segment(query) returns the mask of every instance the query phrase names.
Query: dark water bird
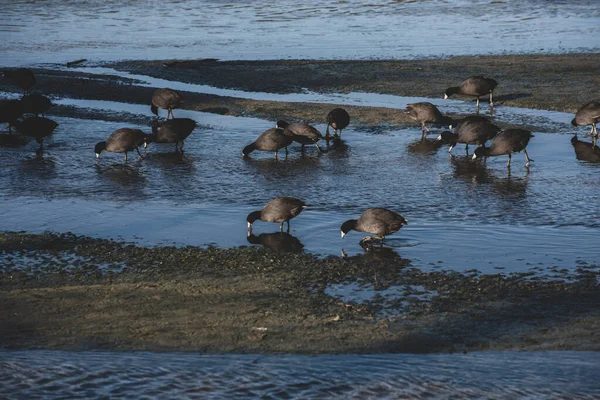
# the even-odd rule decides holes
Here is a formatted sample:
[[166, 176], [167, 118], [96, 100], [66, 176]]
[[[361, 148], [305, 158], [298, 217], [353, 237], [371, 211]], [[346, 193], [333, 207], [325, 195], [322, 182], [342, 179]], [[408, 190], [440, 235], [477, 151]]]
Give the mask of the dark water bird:
[[477, 101], [476, 108], [479, 109], [480, 97], [489, 94], [489, 101], [490, 107], [493, 107], [493, 92], [497, 85], [498, 84], [496, 80], [490, 78], [486, 78], [482, 76], [474, 76], [466, 79], [460, 86], [446, 88], [444, 99], [446, 99], [456, 94], [476, 97]]
[[282, 120], [278, 120], [275, 127], [284, 129], [284, 134], [292, 136], [294, 141], [301, 144], [302, 150], [306, 144], [314, 144], [319, 152], [322, 152], [318, 144], [319, 140], [323, 139], [322, 135], [317, 129], [310, 125], [306, 123], [294, 123], [290, 124]]
[[142, 131], [138, 129], [126, 128], [122, 128], [115, 131], [104, 141], [96, 144], [95, 149], [96, 157], [99, 158], [102, 151], [121, 153], [125, 153], [125, 162], [128, 158], [128, 152], [136, 150], [141, 160], [143, 158], [138, 148], [143, 144], [147, 135]]
[[30, 94], [26, 95], [21, 98], [21, 102], [23, 103], [24, 112], [37, 115], [41, 114], [44, 118], [44, 113], [50, 109], [52, 105], [51, 100], [45, 96], [35, 93], [37, 94]]
[[571, 122], [573, 126], [580, 126], [591, 125], [592, 127], [590, 134], [594, 136], [598, 136], [596, 125], [600, 120], [600, 102], [591, 102], [584, 105], [576, 112], [575, 117]]
[[35, 85], [36, 81], [35, 75], [30, 69], [24, 68], [18, 68], [16, 69], [3, 71], [3, 80], [7, 81], [10, 85], [16, 86], [23, 90], [25, 94]]
[[254, 142], [247, 146], [242, 151], [242, 156], [247, 157], [253, 150], [266, 151], [271, 151], [275, 153], [275, 159], [278, 159], [278, 149], [285, 148], [286, 156], [288, 153], [287, 147], [293, 142], [293, 137], [284, 134], [284, 129], [278, 128], [271, 128], [262, 133]]
[[341, 226], [341, 235], [342, 239], [351, 230], [362, 232], [371, 233], [375, 235], [375, 237], [368, 236], [362, 239], [360, 244], [375, 239], [379, 239], [382, 247], [385, 236], [389, 235], [399, 230], [402, 226], [407, 224], [407, 220], [396, 212], [383, 208], [369, 208], [357, 219], [346, 220]]
[[15, 125], [22, 135], [34, 138], [40, 146], [39, 151], [43, 151], [43, 139], [52, 134], [58, 125], [55, 121], [44, 117], [32, 116], [16, 123]]
[[179, 107], [183, 100], [181, 94], [173, 89], [165, 88], [160, 88], [155, 90], [152, 96], [151, 105], [151, 109], [152, 113], [158, 116], [158, 108], [169, 110], [168, 111], [167, 119], [170, 117], [174, 118], [173, 112], [172, 110]]
[[254, 211], [247, 216], [248, 229], [251, 233], [253, 223], [257, 220], [260, 220], [264, 222], [280, 222], [280, 231], [283, 232], [283, 223], [287, 221], [287, 230], [289, 234], [290, 226], [289, 220], [295, 217], [303, 211], [307, 206], [304, 202], [296, 198], [283, 196], [275, 198], [269, 201], [262, 210]]
[[258, 236], [249, 231], [247, 237], [247, 241], [252, 244], [259, 244], [274, 250], [293, 253], [302, 253], [304, 246], [298, 238], [288, 233], [284, 232], [262, 233]]
[[193, 119], [187, 118], [173, 118], [173, 119], [162, 121], [155, 120], [152, 124], [152, 134], [146, 136], [144, 143], [145, 149], [150, 142], [162, 143], [175, 143], [175, 152], [183, 151], [184, 141], [196, 127], [197, 123]]
[[506, 167], [510, 168], [511, 158], [512, 153], [523, 151], [527, 161], [525, 165], [528, 168], [533, 160], [529, 158], [526, 147], [533, 136], [531, 132], [527, 130], [514, 128], [501, 131], [493, 140], [490, 147], [480, 147], [475, 150], [472, 158], [475, 159], [481, 157], [486, 159], [490, 156], [508, 155], [509, 159]]
[[435, 125], [443, 125], [451, 128], [453, 122], [451, 118], [443, 115], [436, 106], [428, 102], [420, 102], [418, 103], [408, 104], [404, 111], [412, 119], [420, 123], [422, 127], [422, 139], [426, 136], [425, 132], [429, 133], [430, 131], [427, 125], [429, 123]]
[[[334, 136], [338, 136], [341, 137], [342, 130], [348, 126], [350, 122], [350, 117], [347, 111], [342, 108], [335, 108], [328, 113], [326, 118], [327, 124], [325, 139], [330, 141], [329, 127], [332, 127], [334, 130]], [[339, 135], [337, 134], [339, 129]]]
[[576, 155], [577, 160], [586, 161], [594, 163], [600, 163], [600, 147], [596, 146], [596, 139], [591, 142], [582, 141], [578, 139], [577, 135], [574, 135], [571, 141], [573, 147]]
[[438, 138], [440, 140], [450, 144], [448, 152], [450, 153], [457, 143], [465, 143], [467, 154], [469, 144], [474, 144], [480, 146], [484, 145], [488, 140], [492, 139], [500, 132], [500, 128], [493, 124], [486, 118], [482, 116], [475, 115], [471, 116], [468, 116], [460, 120], [457, 124], [454, 133], [448, 131], [442, 132]]
[[12, 132], [12, 126], [16, 126], [17, 120], [23, 116], [24, 110], [23, 103], [19, 100], [8, 100], [0, 103], [0, 123], [8, 123], [9, 132]]

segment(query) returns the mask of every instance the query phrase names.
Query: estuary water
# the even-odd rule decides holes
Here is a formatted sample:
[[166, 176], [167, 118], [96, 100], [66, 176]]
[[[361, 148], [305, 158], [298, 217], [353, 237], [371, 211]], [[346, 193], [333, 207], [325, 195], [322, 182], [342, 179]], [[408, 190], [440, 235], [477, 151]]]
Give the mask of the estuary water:
[[411, 0], [376, 1], [344, 0], [326, 2], [310, 0], [300, 2], [291, 0], [268, 1], [264, 0], [241, 1], [229, 0], [183, 0], [167, 2], [157, 0], [107, 1], [17, 0], [3, 3], [0, 25], [2, 65], [11, 66], [50, 62], [63, 63], [83, 58], [93, 61], [132, 59], [215, 58], [224, 60], [239, 59], [352, 59], [438, 57], [477, 54], [594, 51], [600, 47], [600, 10], [596, 0]]

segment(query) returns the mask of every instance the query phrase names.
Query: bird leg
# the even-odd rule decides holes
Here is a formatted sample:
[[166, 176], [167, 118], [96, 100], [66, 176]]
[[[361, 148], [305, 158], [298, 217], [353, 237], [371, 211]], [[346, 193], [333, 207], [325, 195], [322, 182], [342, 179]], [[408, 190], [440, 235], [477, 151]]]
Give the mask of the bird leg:
[[478, 95], [476, 98], [477, 102], [476, 103], [476, 109], [479, 110], [480, 104], [480, 99]]
[[127, 156], [127, 154], [128, 156], [127, 151], [125, 151], [125, 157], [124, 161], [127, 162], [128, 158]]
[[314, 142], [315, 145], [319, 153], [320, 153], [322, 152], [320, 147], [319, 146], [317, 142]]
[[331, 138], [331, 137], [329, 133], [329, 123], [326, 128], [326, 133], [325, 138], [328, 142]]
[[180, 150], [182, 154], [184, 151], [184, 141], [181, 141], [181, 143]]
[[535, 161], [531, 159], [530, 159], [526, 150], [527, 149], [523, 149], [523, 151], [526, 157], [527, 162], [526, 163], [526, 167], [529, 168], [531, 162]]
[[508, 156], [509, 158], [508, 159], [507, 168], [510, 168], [511, 158], [511, 153], [509, 153]]
[[468, 157], [469, 149], [469, 145], [470, 144], [466, 143], [466, 153]]
[[138, 147], [135, 148], [139, 156], [140, 160], [144, 159], [143, 158], [142, 154], [140, 152]]
[[287, 220], [287, 231], [288, 235], [290, 231], [290, 222], [291, 221]]
[[283, 220], [280, 224], [280, 232], [283, 232], [283, 226], [284, 222]]
[[275, 155], [274, 158], [275, 156], [275, 160], [278, 160], [278, 150], [275, 150]]
[[490, 91], [490, 99], [489, 104], [490, 102], [490, 107], [494, 108], [493, 107], [493, 91]]

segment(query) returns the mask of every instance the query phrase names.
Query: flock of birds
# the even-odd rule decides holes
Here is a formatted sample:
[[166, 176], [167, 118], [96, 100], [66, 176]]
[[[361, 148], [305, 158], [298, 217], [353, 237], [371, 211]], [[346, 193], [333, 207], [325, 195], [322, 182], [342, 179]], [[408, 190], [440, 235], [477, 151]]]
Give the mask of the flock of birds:
[[[475, 97], [477, 114], [468, 116], [457, 121], [442, 114], [436, 106], [428, 102], [409, 103], [404, 112], [422, 127], [422, 141], [430, 131], [428, 125], [455, 127], [454, 133], [450, 131], [443, 131], [437, 139], [449, 145], [449, 153], [459, 143], [466, 144], [467, 154], [469, 144], [477, 146], [472, 159], [508, 155], [507, 167], [510, 167], [512, 153], [523, 152], [526, 158], [526, 168], [532, 162], [525, 148], [533, 136], [530, 131], [517, 128], [501, 129], [484, 116], [478, 115], [480, 97], [489, 95], [490, 112], [493, 108], [493, 92], [497, 85], [495, 80], [479, 76], [467, 78], [460, 86], [447, 88], [444, 99], [456, 94]], [[175, 118], [172, 111], [182, 104], [182, 97], [177, 91], [167, 88], [154, 90], [151, 101], [151, 110], [157, 117], [152, 124], [152, 134], [147, 134], [140, 129], [120, 128], [94, 147], [98, 159], [103, 151], [125, 154], [125, 162], [129, 152], [136, 151], [141, 159], [140, 146], [147, 147], [151, 142], [175, 144], [175, 152], [183, 153], [184, 141], [198, 125], [191, 118]], [[35, 74], [25, 67], [3, 72], [2, 79], [22, 89], [24, 93], [21, 99], [4, 101], [0, 106], [0, 123], [8, 123], [9, 134], [14, 126], [22, 135], [34, 138], [40, 145], [38, 152], [43, 152], [43, 139], [53, 133], [59, 124], [43, 116], [53, 104], [46, 96], [28, 93], [36, 82]], [[288, 155], [287, 147], [296, 142], [302, 145], [314, 145], [320, 153], [319, 141], [340, 141], [342, 132], [350, 123], [350, 115], [342, 108], [334, 108], [326, 116], [327, 128], [324, 136], [314, 127], [306, 123], [291, 123], [281, 120], [277, 121], [276, 126], [264, 132], [242, 150], [242, 156], [247, 157], [253, 150], [273, 152], [276, 160], [281, 149]], [[373, 234], [362, 239], [361, 245], [370, 244], [372, 240], [378, 240], [381, 247], [385, 237], [397, 231], [407, 223], [406, 219], [396, 212], [383, 208], [368, 208], [359, 218], [346, 221], [340, 226], [342, 238], [351, 230]], [[290, 220], [300, 214], [307, 206], [302, 200], [285, 196], [272, 199], [260, 210], [250, 213], [247, 217], [248, 235], [252, 235], [252, 225], [256, 220], [279, 223], [281, 232], [286, 221], [289, 234]], [[580, 107], [571, 123], [575, 126], [591, 125], [594, 149], [598, 135], [596, 125], [600, 120], [600, 102], [590, 102]], [[166, 119], [159, 119], [159, 109], [168, 110]], [[579, 143], [576, 136], [572, 139], [573, 147]], [[486, 148], [486, 143], [491, 140], [490, 146]], [[330, 135], [330, 126], [335, 133]]]

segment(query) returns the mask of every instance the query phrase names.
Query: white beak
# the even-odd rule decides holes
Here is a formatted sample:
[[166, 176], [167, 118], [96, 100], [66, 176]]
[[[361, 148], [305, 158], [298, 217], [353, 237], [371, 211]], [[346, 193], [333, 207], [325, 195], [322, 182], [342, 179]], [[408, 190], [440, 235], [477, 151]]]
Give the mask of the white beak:
[[444, 97], [444, 99], [448, 99], [448, 95], [445, 94]]
[[100, 158], [100, 154], [98, 153], [96, 153], [96, 158], [99, 159]]
[[247, 225], [249, 231], [251, 231], [252, 227], [252, 224], [248, 222]]
[[342, 231], [341, 232], [341, 238], [344, 238], [346, 234]]
[[441, 141], [442, 139], [442, 135], [439, 135], [436, 140]]
[[473, 160], [475, 160], [477, 158], [476, 154], [473, 154], [472, 159]]

